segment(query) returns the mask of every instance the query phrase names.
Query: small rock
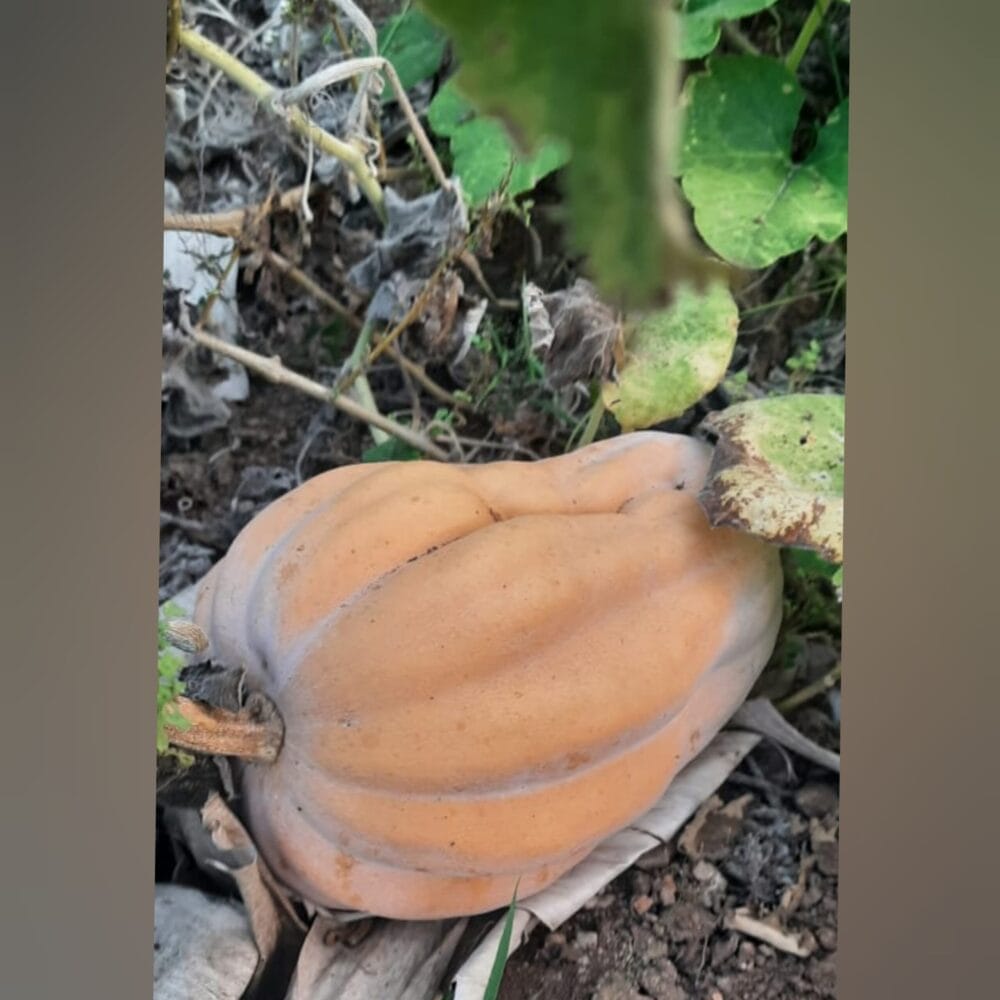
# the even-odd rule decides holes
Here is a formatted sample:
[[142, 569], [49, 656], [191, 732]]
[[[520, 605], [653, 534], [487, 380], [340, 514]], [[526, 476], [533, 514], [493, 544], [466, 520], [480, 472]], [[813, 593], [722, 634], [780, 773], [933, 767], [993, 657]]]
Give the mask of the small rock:
[[641, 857], [635, 862], [635, 866], [643, 871], [651, 871], [665, 867], [669, 864], [673, 854], [672, 848], [668, 844], [664, 844], [651, 850]]
[[650, 895], [640, 895], [633, 898], [631, 902], [632, 908], [637, 915], [642, 916], [646, 914], [653, 908], [654, 901]]
[[603, 910], [615, 905], [616, 900], [613, 893], [608, 892], [594, 897], [584, 904], [583, 909], [590, 910]]
[[835, 996], [836, 990], [836, 953], [811, 962], [806, 971], [806, 977], [817, 989], [821, 995], [831, 997]]
[[727, 880], [716, 866], [705, 860], [700, 860], [693, 866], [692, 875], [702, 886], [702, 890], [697, 896], [698, 901], [708, 909], [717, 909], [724, 897], [728, 886]]
[[667, 942], [658, 936], [646, 927], [641, 925], [633, 925], [631, 931], [636, 955], [643, 961], [650, 964], [666, 960], [669, 950]]
[[736, 933], [731, 933], [714, 944], [712, 950], [712, 965], [717, 968], [722, 966], [728, 959], [735, 955], [741, 942], [739, 937]]
[[839, 864], [839, 852], [837, 843], [833, 842], [826, 842], [828, 843], [819, 844], [814, 851], [817, 859], [817, 868], [824, 874], [833, 877], [838, 876]]
[[694, 878], [700, 882], [707, 882], [720, 875], [719, 871], [714, 865], [707, 861], [703, 860], [699, 860], [692, 868], [692, 874]]
[[592, 1000], [643, 1000], [642, 996], [622, 973], [614, 972], [604, 977], [599, 984], [592, 996]]
[[743, 941], [738, 947], [737, 960], [737, 964], [741, 971], [748, 971], [754, 967], [754, 963], [756, 951], [754, 945], [747, 941]]
[[812, 818], [820, 818], [836, 813], [839, 807], [839, 794], [831, 785], [814, 783], [806, 785], [795, 794], [796, 807], [807, 817]]
[[816, 906], [824, 897], [825, 893], [823, 887], [813, 881], [803, 895], [799, 909], [807, 911]]
[[591, 931], [579, 931], [576, 935], [574, 943], [576, 947], [583, 951], [592, 950], [596, 948], [598, 944], [598, 936], [597, 932]]
[[817, 940], [824, 950], [829, 951], [835, 951], [837, 947], [837, 932], [835, 928], [829, 927], [822, 927], [817, 930], [816, 935]]
[[658, 894], [661, 903], [665, 906], [670, 906], [675, 903], [677, 894], [677, 887], [673, 876], [668, 874], [664, 876], [660, 883]]
[[663, 924], [669, 938], [679, 942], [704, 940], [712, 934], [716, 926], [716, 918], [705, 908], [693, 903], [681, 901], [668, 909], [664, 915]]
[[564, 934], [558, 931], [549, 933], [545, 939], [543, 946], [543, 950], [546, 955], [554, 959], [567, 957], [568, 945], [567, 940]]
[[653, 882], [652, 877], [646, 872], [633, 870], [631, 874], [631, 878], [630, 882], [633, 895], [639, 896], [648, 895], [651, 893]]
[[688, 1000], [688, 994], [678, 980], [677, 972], [671, 963], [666, 963], [666, 967], [655, 967], [644, 969], [639, 975], [639, 984], [643, 991], [655, 1000]]

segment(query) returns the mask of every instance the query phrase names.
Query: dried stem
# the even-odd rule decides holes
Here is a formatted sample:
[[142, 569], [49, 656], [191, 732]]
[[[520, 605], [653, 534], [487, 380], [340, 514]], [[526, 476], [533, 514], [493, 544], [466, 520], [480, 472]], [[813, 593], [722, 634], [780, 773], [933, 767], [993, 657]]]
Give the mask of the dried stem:
[[330, 85], [364, 72], [383, 71], [388, 78], [404, 116], [433, 175], [440, 187], [448, 190], [452, 187], [418, 117], [415, 112], [395, 69], [389, 61], [380, 55], [353, 58], [325, 67], [295, 86], [273, 94], [275, 104], [291, 108], [306, 98]]
[[276, 760], [283, 741], [284, 725], [275, 705], [261, 693], [252, 693], [242, 708], [235, 712], [202, 703], [183, 696], [176, 698], [175, 708], [185, 723], [181, 726], [166, 725], [167, 738], [172, 745], [184, 750], [211, 755], [232, 757], [263, 763], [270, 763]]
[[179, 32], [181, 24], [181, 0], [168, 0], [168, 24], [166, 50], [167, 67], [177, 53], [179, 46]]
[[775, 706], [783, 714], [787, 714], [818, 696], [833, 688], [841, 678], [841, 665], [839, 661], [832, 669], [819, 679], [797, 691], [780, 702]]
[[298, 208], [302, 198], [311, 194], [318, 186], [314, 185], [307, 190], [306, 185], [300, 185], [273, 198], [238, 209], [212, 213], [164, 213], [164, 230], [207, 232], [239, 240], [244, 237], [247, 227], [253, 225], [275, 211], [293, 211]]
[[[298, 107], [284, 108], [283, 116], [289, 126], [297, 133], [313, 142], [317, 148], [343, 162], [355, 177], [360, 188], [381, 218], [385, 218], [384, 193], [377, 180], [369, 170], [362, 153], [357, 147], [335, 137], [318, 126]], [[276, 100], [281, 92], [220, 46], [188, 27], [181, 25], [178, 35], [180, 45], [220, 70], [236, 84], [272, 110], [277, 110]]]
[[355, 401], [343, 395], [334, 396], [327, 387], [285, 367], [278, 356], [267, 358], [240, 346], [229, 343], [198, 328], [190, 329], [190, 335], [195, 342], [217, 353], [234, 359], [250, 370], [274, 383], [291, 387], [311, 397], [335, 407], [355, 419], [360, 420], [380, 429], [412, 446], [426, 455], [441, 461], [448, 461], [448, 455], [427, 437], [380, 414], [371, 412]]
[[267, 249], [264, 253], [266, 261], [298, 284], [313, 297], [338, 315], [354, 329], [361, 329], [363, 323], [354, 314], [304, 272], [278, 253]]

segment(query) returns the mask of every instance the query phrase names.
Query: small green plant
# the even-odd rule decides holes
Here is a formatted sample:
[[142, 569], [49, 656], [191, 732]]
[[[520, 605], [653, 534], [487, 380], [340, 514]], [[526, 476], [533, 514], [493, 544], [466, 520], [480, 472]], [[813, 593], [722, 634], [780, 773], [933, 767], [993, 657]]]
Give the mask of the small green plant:
[[511, 417], [520, 404], [527, 402], [541, 412], [546, 413], [563, 428], [572, 428], [577, 419], [568, 412], [547, 382], [545, 367], [532, 346], [531, 333], [523, 314], [517, 324], [500, 324], [487, 315], [472, 342], [473, 347], [481, 353], [486, 360], [486, 375], [471, 391], [473, 406], [478, 412], [487, 409], [504, 417]]
[[792, 376], [790, 381], [794, 384], [800, 384], [805, 381], [816, 372], [822, 356], [821, 343], [813, 337], [808, 345], [802, 348], [785, 362], [785, 366]]
[[514, 893], [506, 914], [497, 951], [484, 994], [483, 1000], [494, 1000], [498, 997], [504, 971], [508, 960], [517, 900], [517, 887]]
[[164, 609], [158, 624], [158, 670], [156, 747], [159, 754], [173, 753], [177, 756], [182, 756], [173, 751], [169, 744], [166, 730], [168, 726], [182, 730], [187, 728], [187, 722], [177, 709], [177, 700], [184, 692], [184, 682], [179, 678], [184, 665], [182, 657], [171, 647], [167, 635], [167, 624], [170, 617], [181, 617], [183, 613], [176, 606], [168, 604]]

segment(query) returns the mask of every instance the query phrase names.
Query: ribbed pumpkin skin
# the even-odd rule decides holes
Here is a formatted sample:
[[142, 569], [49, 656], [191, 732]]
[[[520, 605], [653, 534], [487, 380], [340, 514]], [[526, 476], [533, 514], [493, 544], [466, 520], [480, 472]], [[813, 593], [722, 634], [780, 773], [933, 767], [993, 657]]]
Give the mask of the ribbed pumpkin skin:
[[744, 699], [772, 650], [781, 615], [781, 573], [777, 550], [742, 533], [710, 527], [695, 498], [710, 462], [710, 448], [688, 437], [648, 432], [626, 435], [544, 462], [458, 466], [419, 462], [352, 466], [320, 475], [271, 505], [246, 527], [200, 590], [196, 618], [209, 635], [215, 661], [247, 667], [247, 684], [271, 696], [285, 722], [285, 740], [276, 764], [247, 766], [242, 781], [247, 821], [262, 853], [282, 880], [312, 902], [410, 920], [469, 914], [506, 905], [519, 879], [522, 898], [543, 888], [657, 800], [678, 770], [702, 749]]

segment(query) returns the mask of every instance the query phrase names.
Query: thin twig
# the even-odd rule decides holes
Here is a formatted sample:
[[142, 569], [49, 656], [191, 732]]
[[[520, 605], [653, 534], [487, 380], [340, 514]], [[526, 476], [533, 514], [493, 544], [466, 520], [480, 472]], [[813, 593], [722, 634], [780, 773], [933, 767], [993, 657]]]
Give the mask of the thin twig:
[[[281, 255], [274, 251], [266, 251], [265, 255], [267, 260], [289, 277], [320, 302], [342, 317], [353, 329], [360, 330], [363, 325], [362, 321], [339, 302], [327, 291], [302, 271]], [[400, 352], [396, 346], [390, 345], [387, 351], [389, 357], [428, 391], [432, 396], [453, 407], [460, 408], [467, 405], [464, 401], [450, 393], [431, 379], [422, 366], [412, 361]], [[376, 346], [380, 344], [382, 338], [376, 335], [372, 339]]]
[[442, 260], [428, 279], [424, 287], [414, 300], [407, 312], [399, 322], [382, 336], [381, 340], [368, 356], [367, 363], [373, 364], [422, 313], [437, 283], [459, 254], [456, 250]]
[[327, 291], [318, 284], [304, 272], [280, 254], [272, 250], [264, 250], [264, 256], [266, 261], [298, 284], [308, 293], [343, 319], [354, 329], [361, 329], [362, 321]]
[[[335, 137], [317, 125], [299, 107], [286, 107], [283, 116], [288, 125], [301, 136], [311, 139], [320, 150], [342, 161], [355, 177], [360, 188], [381, 218], [385, 218], [384, 193], [376, 178], [369, 170], [363, 155], [357, 147]], [[221, 70], [235, 83], [267, 107], [276, 110], [276, 99], [281, 92], [220, 46], [190, 28], [181, 26], [178, 37], [181, 45], [193, 54]]]
[[[295, 211], [301, 200], [306, 194], [306, 189], [303, 184], [287, 191], [273, 199], [249, 205], [243, 208], [213, 213], [164, 213], [164, 230], [174, 230], [207, 232], [236, 239], [240, 239], [249, 223], [276, 211]], [[308, 191], [309, 196], [319, 187], [314, 184]]]
[[441, 461], [447, 461], [449, 456], [425, 435], [413, 431], [380, 414], [368, 411], [362, 405], [343, 395], [333, 396], [328, 387], [287, 368], [277, 356], [267, 358], [245, 348], [227, 342], [198, 328], [191, 328], [189, 334], [195, 342], [217, 353], [234, 359], [250, 370], [274, 383], [296, 389], [306, 395], [335, 407], [351, 417], [383, 430], [431, 457]]
[[[391, 345], [387, 350], [388, 356], [404, 371], [418, 383], [431, 395], [440, 401], [456, 409], [460, 409], [469, 407], [468, 402], [452, 394], [436, 383], [427, 373], [423, 366], [411, 360], [401, 353], [396, 345]], [[376, 334], [373, 338], [373, 343], [377, 346], [382, 339]]]
[[787, 714], [805, 704], [814, 698], [832, 689], [837, 683], [841, 676], [841, 663], [839, 662], [822, 677], [788, 696], [776, 705], [777, 709], [783, 714]]

